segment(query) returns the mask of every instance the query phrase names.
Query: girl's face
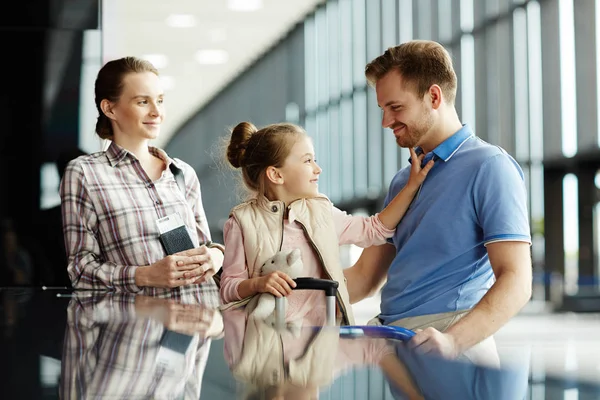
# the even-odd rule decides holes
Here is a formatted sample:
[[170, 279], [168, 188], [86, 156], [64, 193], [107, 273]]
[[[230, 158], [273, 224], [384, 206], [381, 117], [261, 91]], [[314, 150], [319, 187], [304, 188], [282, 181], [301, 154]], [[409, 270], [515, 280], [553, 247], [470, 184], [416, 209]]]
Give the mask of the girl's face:
[[296, 142], [284, 162], [282, 167], [277, 169], [279, 174], [280, 180], [277, 184], [276, 189], [278, 193], [279, 200], [283, 200], [287, 204], [300, 198], [310, 198], [318, 195], [318, 179], [322, 170], [316, 162], [315, 157], [315, 153], [312, 141], [308, 136], [302, 134]]

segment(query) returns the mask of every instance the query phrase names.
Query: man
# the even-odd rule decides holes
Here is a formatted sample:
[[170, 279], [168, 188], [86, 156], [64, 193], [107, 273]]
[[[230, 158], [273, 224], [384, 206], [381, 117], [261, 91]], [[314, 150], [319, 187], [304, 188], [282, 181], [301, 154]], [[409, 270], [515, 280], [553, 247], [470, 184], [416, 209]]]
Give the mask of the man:
[[[527, 196], [521, 168], [503, 149], [489, 144], [476, 137], [469, 126], [461, 124], [454, 105], [457, 81], [449, 54], [440, 44], [430, 41], [412, 41], [389, 49], [366, 66], [366, 76], [370, 85], [375, 87], [378, 104], [383, 111], [382, 126], [392, 129], [398, 145], [405, 148], [415, 147], [417, 154], [425, 153], [423, 164], [434, 158], [435, 164], [396, 231], [392, 244], [365, 249], [355, 265], [346, 270], [351, 302], [356, 302], [374, 293], [387, 276], [387, 282], [382, 291], [381, 313], [374, 322], [397, 325], [418, 330], [410, 345], [423, 351], [451, 358], [464, 356], [472, 361], [486, 361], [496, 365], [498, 359], [492, 335], [526, 304], [531, 294], [530, 232], [527, 209]], [[409, 167], [398, 172], [391, 183], [385, 204], [404, 186], [409, 175]]]

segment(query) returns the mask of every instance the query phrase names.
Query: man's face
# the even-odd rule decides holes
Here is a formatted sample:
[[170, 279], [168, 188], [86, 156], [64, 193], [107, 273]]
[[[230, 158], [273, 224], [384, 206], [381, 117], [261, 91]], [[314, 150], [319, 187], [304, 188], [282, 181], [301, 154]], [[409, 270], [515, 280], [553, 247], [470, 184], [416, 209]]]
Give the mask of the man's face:
[[[383, 110], [382, 123], [383, 128], [391, 128], [399, 146], [406, 148], [414, 147], [420, 145], [423, 139], [431, 129], [434, 124], [434, 120], [431, 108], [429, 108], [423, 98], [418, 98], [416, 92], [410, 84], [406, 84], [398, 71], [392, 70], [377, 81], [375, 89], [376, 89], [378, 105]], [[428, 97], [427, 93], [424, 97]]]

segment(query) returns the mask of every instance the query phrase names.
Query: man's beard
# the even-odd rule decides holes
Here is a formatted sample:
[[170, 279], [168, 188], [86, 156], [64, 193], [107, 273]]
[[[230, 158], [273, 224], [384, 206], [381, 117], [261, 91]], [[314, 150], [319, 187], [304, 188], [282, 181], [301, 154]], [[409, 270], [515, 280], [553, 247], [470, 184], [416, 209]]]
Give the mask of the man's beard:
[[424, 114], [420, 120], [420, 121], [411, 126], [405, 125], [404, 131], [400, 137], [396, 137], [396, 141], [399, 146], [405, 148], [412, 148], [416, 147], [421, 140], [427, 133], [433, 125], [433, 121], [430, 115]]

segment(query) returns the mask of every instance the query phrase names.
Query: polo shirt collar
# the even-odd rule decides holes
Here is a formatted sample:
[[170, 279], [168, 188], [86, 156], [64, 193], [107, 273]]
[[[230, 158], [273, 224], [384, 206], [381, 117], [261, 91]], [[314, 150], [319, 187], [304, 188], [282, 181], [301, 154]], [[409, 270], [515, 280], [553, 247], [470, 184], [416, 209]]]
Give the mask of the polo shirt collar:
[[[468, 124], [464, 124], [459, 130], [432, 150], [433, 155], [432, 155], [435, 160], [442, 160], [445, 162], [449, 161], [451, 158], [467, 140], [474, 136], [473, 132]], [[419, 155], [423, 153], [423, 151], [418, 145], [415, 149], [416, 154]], [[408, 162], [411, 162], [410, 157]], [[425, 162], [429, 160], [424, 160]]]

